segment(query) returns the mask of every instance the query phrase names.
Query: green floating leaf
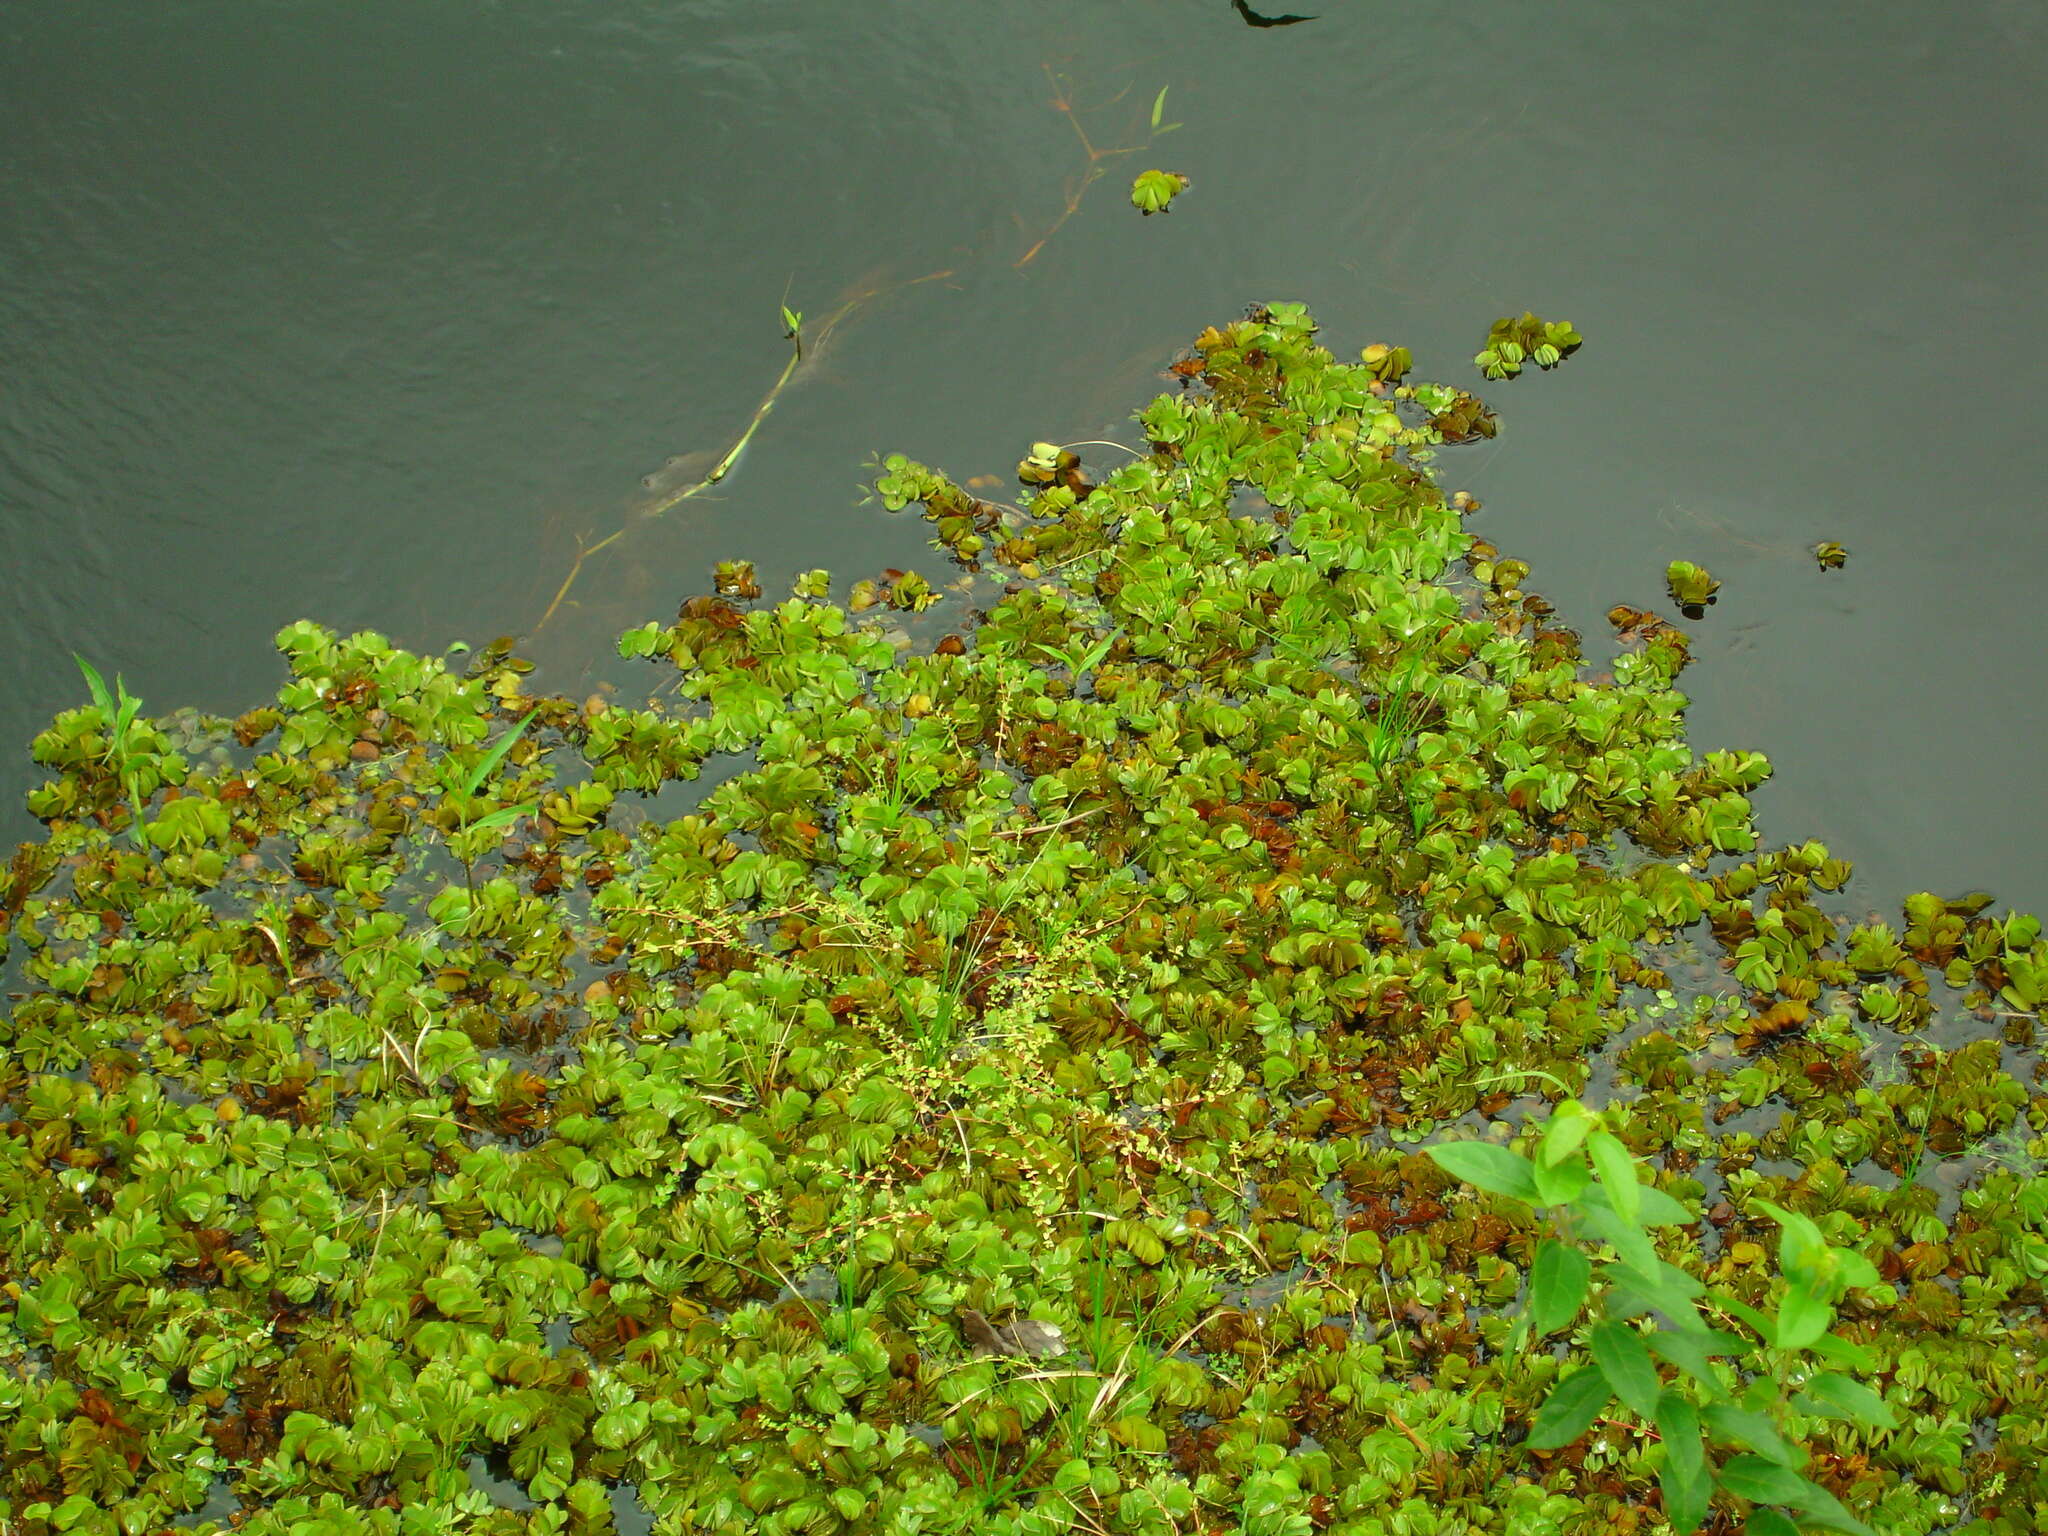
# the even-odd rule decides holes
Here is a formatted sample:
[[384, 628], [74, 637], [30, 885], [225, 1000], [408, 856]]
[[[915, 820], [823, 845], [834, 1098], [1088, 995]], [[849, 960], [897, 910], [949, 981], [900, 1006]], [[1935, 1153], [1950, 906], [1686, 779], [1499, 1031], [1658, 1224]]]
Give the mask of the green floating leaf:
[[1361, 360], [1375, 380], [1382, 384], [1396, 385], [1413, 369], [1414, 361], [1412, 351], [1405, 347], [1397, 347], [1382, 343], [1373, 343], [1361, 349]]
[[1721, 584], [1703, 568], [1693, 563], [1681, 560], [1670, 562], [1666, 572], [1667, 588], [1673, 601], [1685, 609], [1699, 609], [1714, 601]]
[[1131, 191], [1132, 204], [1144, 215], [1165, 212], [1177, 196], [1191, 185], [1190, 178], [1177, 173], [1153, 169], [1141, 173], [1134, 179]]
[[1583, 339], [1569, 322], [1546, 322], [1532, 312], [1525, 312], [1521, 317], [1500, 317], [1491, 327], [1486, 347], [1475, 357], [1475, 363], [1489, 379], [1503, 379], [1518, 376], [1526, 360], [1545, 370], [1555, 367], [1582, 344]]
[[1844, 546], [1835, 541], [1823, 541], [1814, 546], [1813, 552], [1818, 565], [1823, 571], [1839, 569], [1845, 564], [1848, 552]]

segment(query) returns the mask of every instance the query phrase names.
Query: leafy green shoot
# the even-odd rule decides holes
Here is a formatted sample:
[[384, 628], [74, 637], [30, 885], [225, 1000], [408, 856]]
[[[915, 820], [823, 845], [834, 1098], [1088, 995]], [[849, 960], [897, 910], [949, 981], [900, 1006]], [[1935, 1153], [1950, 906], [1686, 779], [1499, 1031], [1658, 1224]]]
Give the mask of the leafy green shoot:
[[107, 763], [121, 779], [130, 809], [130, 835], [138, 845], [143, 841], [143, 801], [139, 786], [139, 772], [147, 755], [135, 745], [133, 729], [142, 701], [128, 693], [123, 679], [117, 675], [114, 694], [110, 694], [101, 674], [81, 656], [74, 653], [74, 660], [83, 674], [108, 736]]
[[469, 770], [460, 785], [460, 794], [464, 800], [474, 799], [483, 784], [500, 766], [539, 712], [538, 705], [514, 726], [502, 734]]

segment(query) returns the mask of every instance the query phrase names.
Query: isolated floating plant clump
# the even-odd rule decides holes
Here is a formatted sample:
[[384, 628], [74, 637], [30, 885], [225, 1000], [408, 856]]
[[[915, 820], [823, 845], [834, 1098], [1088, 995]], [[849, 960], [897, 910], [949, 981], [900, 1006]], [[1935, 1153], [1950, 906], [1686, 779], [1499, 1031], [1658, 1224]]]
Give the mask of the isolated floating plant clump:
[[[1517, 560], [1471, 535], [1431, 456], [1494, 431], [1491, 410], [1382, 343], [1340, 364], [1297, 304], [1204, 331], [1114, 467], [1095, 476], [1075, 445], [1031, 445], [1013, 508], [899, 455], [877, 461], [879, 499], [919, 513], [974, 582], [972, 610], [915, 572], [866, 578], [837, 606], [820, 571], [773, 597], [745, 560], [619, 646], [650, 669], [645, 697], [531, 697], [524, 664], [494, 645], [459, 673], [371, 636], [289, 626], [278, 699], [231, 721], [142, 718], [116, 695], [61, 714], [33, 746], [52, 776], [29, 800], [48, 828], [0, 878], [10, 969], [0, 1049], [0, 1528], [29, 1535], [155, 1531], [601, 1533], [643, 1510], [655, 1531], [1533, 1535], [1669, 1529], [2023, 1532], [2048, 1513], [2041, 1355], [2048, 1207], [2032, 1050], [2048, 979], [2041, 925], [1975, 897], [1914, 896], [1897, 924], [1839, 915], [1847, 867], [1816, 843], [1759, 850], [1749, 799], [1769, 764], [1685, 740], [1682, 631], [1645, 608], [1614, 608], [1616, 654], [1597, 674]], [[712, 785], [673, 820], [649, 819], [643, 798], [703, 776]]]
[[1527, 362], [1547, 371], [1580, 348], [1584, 340], [1569, 322], [1545, 322], [1530, 311], [1519, 317], [1504, 317], [1493, 322], [1485, 348], [1475, 357], [1475, 363], [1489, 380], [1500, 380], [1517, 376]]
[[1674, 560], [1667, 566], [1666, 585], [1672, 601], [1690, 617], [1697, 617], [1715, 601], [1721, 583], [1702, 567], [1684, 560]]
[[1132, 203], [1143, 215], [1167, 212], [1175, 198], [1190, 186], [1190, 179], [1183, 174], [1155, 169], [1141, 172], [1134, 180], [1131, 192]]

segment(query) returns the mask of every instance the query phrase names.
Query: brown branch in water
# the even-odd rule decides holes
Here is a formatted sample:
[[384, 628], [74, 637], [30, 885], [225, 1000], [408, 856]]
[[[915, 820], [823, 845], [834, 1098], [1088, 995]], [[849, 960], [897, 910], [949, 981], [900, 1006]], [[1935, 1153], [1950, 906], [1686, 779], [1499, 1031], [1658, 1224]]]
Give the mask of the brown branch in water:
[[[1012, 266], [1020, 270], [1031, 261], [1078, 210], [1088, 188], [1106, 173], [1104, 162], [1133, 153], [1143, 146], [1135, 145], [1112, 149], [1099, 149], [1091, 141], [1079, 119], [1072, 96], [1049, 65], [1043, 66], [1054, 91], [1052, 106], [1067, 117], [1077, 136], [1087, 158], [1079, 185], [1069, 184], [1064, 208], [1051, 225]], [[1127, 88], [1104, 105], [1113, 105], [1128, 92]]]
[[[636, 523], [648, 521], [713, 487], [726, 477], [807, 357], [801, 329], [791, 336], [792, 352], [780, 375], [755, 408], [745, 427], [705, 475], [662, 499], [637, 509], [633, 519], [595, 544], [583, 547], [580, 536], [577, 556], [533, 632], [544, 628], [561, 606], [588, 559], [622, 538]], [[848, 299], [816, 326], [809, 354], [813, 358], [821, 351], [838, 325], [858, 308], [873, 299], [895, 291], [951, 276], [951, 269], [944, 269], [897, 284], [868, 288]]]
[[544, 614], [535, 626], [535, 633], [546, 626], [562, 603], [589, 556], [600, 551], [623, 536], [628, 529], [621, 527], [596, 544], [585, 548], [582, 543], [582, 536], [578, 535], [579, 550], [575, 559]]
[[1386, 1412], [1386, 1420], [1398, 1430], [1420, 1451], [1426, 1456], [1433, 1456], [1434, 1452], [1426, 1442], [1391, 1409]]
[[1058, 829], [1100, 813], [1109, 808], [1104, 805], [1071, 815], [1056, 822], [1040, 824], [1022, 828], [1000, 830], [991, 834], [998, 838], [1016, 838]]

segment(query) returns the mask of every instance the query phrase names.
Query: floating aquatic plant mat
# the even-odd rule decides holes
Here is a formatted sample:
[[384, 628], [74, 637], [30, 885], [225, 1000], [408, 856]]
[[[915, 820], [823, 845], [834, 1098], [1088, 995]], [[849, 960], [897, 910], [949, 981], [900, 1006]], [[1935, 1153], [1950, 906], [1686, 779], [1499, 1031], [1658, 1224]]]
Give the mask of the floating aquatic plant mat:
[[[916, 642], [877, 621], [934, 596], [911, 576], [863, 587], [864, 616], [828, 603], [821, 572], [772, 601], [743, 565], [621, 645], [648, 665], [646, 708], [528, 696], [521, 665], [496, 648], [459, 675], [378, 638], [291, 625], [278, 701], [231, 721], [144, 718], [123, 696], [61, 715], [33, 748], [55, 776], [30, 799], [48, 829], [0, 883], [11, 953], [0, 1062], [0, 1530], [145, 1533], [181, 1524], [269, 1532], [841, 1531], [1383, 1533], [2041, 1529], [2048, 1201], [2033, 1055], [2048, 958], [2034, 920], [1922, 895], [1895, 924], [1839, 916], [1846, 867], [1814, 843], [1759, 852], [1748, 802], [1765, 760], [1686, 743], [1680, 629], [1628, 607], [1605, 672], [1437, 485], [1430, 453], [1494, 428], [1470, 394], [1407, 381], [1401, 350], [1335, 363], [1296, 305], [1206, 331], [1141, 421], [1145, 448], [1092, 486], [1069, 451], [1034, 452], [1028, 505], [1005, 510], [902, 458], [883, 463], [882, 499], [919, 507], [987, 594], [973, 625]], [[744, 764], [678, 820], [647, 820], [640, 799], [721, 759]]]

